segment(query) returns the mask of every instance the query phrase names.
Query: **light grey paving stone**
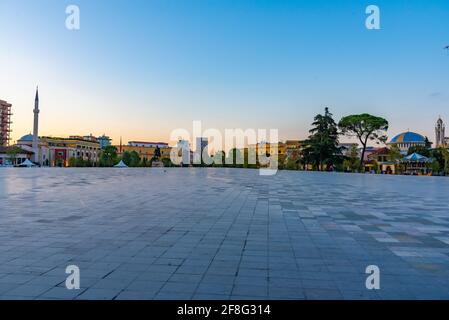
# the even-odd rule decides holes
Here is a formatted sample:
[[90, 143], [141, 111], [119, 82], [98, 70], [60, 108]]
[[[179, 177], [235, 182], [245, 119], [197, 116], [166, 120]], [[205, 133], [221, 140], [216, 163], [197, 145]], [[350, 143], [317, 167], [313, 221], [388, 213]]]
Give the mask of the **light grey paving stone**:
[[343, 297], [340, 291], [336, 289], [311, 289], [305, 288], [304, 291], [305, 295], [308, 300], [339, 300], [343, 299]]
[[19, 296], [32, 297], [36, 297], [44, 293], [49, 290], [49, 286], [36, 285], [32, 285], [24, 284], [26, 285], [21, 285], [13, 289], [6, 292], [6, 295]]
[[1, 295], [0, 298], [0, 300], [13, 301], [22, 301], [35, 300], [31, 297], [27, 296], [19, 296], [5, 295]]
[[229, 295], [224, 295], [208, 294], [198, 293], [200, 294], [195, 294], [192, 299], [195, 300], [214, 300], [212, 301], [222, 300], [224, 301], [229, 300]]
[[147, 281], [135, 280], [126, 287], [126, 290], [138, 292], [142, 292], [157, 293], [166, 283], [167, 282], [157, 281]]
[[38, 296], [37, 299], [57, 299], [70, 300], [75, 298], [84, 292], [87, 289], [73, 290], [68, 290], [67, 288], [59, 287], [55, 287], [50, 289], [44, 293]]
[[235, 285], [232, 291], [232, 295], [250, 296], [259, 297], [267, 297], [268, 295], [268, 286], [264, 286], [246, 285]]
[[[0, 170], [0, 200], [4, 209], [0, 217], [0, 296], [5, 297], [25, 298], [20, 289], [31, 298], [52, 299], [72, 299], [82, 294], [87, 299], [139, 298], [146, 299], [210, 297], [292, 299], [448, 299], [449, 275], [449, 226], [448, 179], [412, 177], [282, 171], [271, 177], [260, 177], [257, 170], [201, 168], [168, 169], [163, 171], [142, 168], [123, 171], [111, 169], [78, 169]], [[75, 293], [65, 289], [65, 269], [69, 264], [78, 265], [81, 271], [81, 292]], [[381, 270], [381, 290], [365, 293], [365, 267], [376, 264]], [[59, 191], [59, 185], [64, 185], [64, 192]], [[17, 289], [16, 296], [8, 292]]]
[[154, 299], [157, 300], [191, 300], [192, 298], [192, 294], [190, 293], [170, 292], [162, 292], [158, 294], [157, 294]]
[[81, 294], [75, 298], [78, 300], [111, 300], [115, 298], [121, 291], [122, 290], [114, 289], [99, 289], [89, 288]]
[[201, 294], [207, 294], [226, 295], [230, 295], [232, 291], [233, 287], [233, 285], [232, 284], [222, 283], [223, 284], [215, 283], [201, 283], [196, 290], [196, 293]]
[[130, 291], [126, 290], [119, 293], [115, 300], [142, 300], [140, 301], [151, 300], [155, 298], [156, 293], [137, 291]]

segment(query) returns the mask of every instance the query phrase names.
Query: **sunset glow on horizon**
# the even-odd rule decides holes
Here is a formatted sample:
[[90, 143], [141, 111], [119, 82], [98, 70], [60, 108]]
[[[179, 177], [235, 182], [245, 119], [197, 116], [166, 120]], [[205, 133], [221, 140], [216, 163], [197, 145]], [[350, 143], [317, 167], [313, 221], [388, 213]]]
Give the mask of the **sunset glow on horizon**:
[[435, 123], [440, 115], [449, 122], [449, 54], [442, 48], [449, 43], [449, 3], [437, 0], [438, 6], [422, 1], [411, 1], [406, 4], [377, 1], [382, 13], [382, 30], [366, 30], [365, 25], [367, 1], [309, 1], [171, 1], [111, 1], [106, 5], [100, 2], [81, 0], [76, 3], [81, 9], [81, 30], [69, 31], [65, 26], [67, 2], [19, 0], [9, 1], [1, 0], [0, 5], [0, 36], [3, 48], [0, 52], [0, 98], [12, 104], [12, 142], [32, 131], [34, 90], [38, 84], [41, 98], [40, 136], [100, 135], [107, 134], [116, 145], [121, 140], [168, 141], [171, 131], [178, 128], [191, 129], [193, 120], [201, 120], [205, 128], [252, 128], [279, 129], [279, 139], [306, 139], [314, 116], [328, 106], [337, 121], [347, 114], [368, 112], [386, 118], [390, 123], [389, 137], [408, 130], [421, 133], [433, 141]]

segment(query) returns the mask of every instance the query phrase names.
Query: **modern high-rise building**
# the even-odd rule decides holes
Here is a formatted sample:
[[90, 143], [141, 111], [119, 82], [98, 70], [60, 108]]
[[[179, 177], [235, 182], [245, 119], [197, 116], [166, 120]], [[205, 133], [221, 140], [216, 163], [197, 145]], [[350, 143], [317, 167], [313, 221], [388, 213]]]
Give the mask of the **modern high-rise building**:
[[9, 146], [11, 128], [10, 130], [11, 120], [11, 109], [12, 105], [6, 102], [7, 101], [0, 100], [0, 146]]
[[440, 116], [437, 122], [435, 129], [436, 135], [436, 147], [442, 147], [446, 146], [445, 135], [445, 125], [443, 121]]
[[104, 134], [103, 135], [97, 138], [97, 140], [100, 144], [101, 149], [103, 149], [107, 147], [107, 146], [111, 146], [111, 143], [112, 139]]
[[208, 151], [208, 138], [202, 137], [197, 137], [196, 142], [196, 152], [194, 161], [196, 164], [200, 164], [204, 163], [205, 158]]

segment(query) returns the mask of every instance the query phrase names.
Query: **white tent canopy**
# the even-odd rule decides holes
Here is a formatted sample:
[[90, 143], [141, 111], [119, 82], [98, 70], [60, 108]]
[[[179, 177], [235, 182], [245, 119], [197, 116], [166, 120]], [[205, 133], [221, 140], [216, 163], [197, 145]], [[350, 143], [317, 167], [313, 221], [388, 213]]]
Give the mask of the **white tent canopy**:
[[26, 160], [18, 166], [23, 167], [35, 167], [36, 165], [29, 160], [27, 158]]
[[122, 159], [118, 164], [113, 167], [120, 168], [126, 168], [128, 167], [123, 161]]

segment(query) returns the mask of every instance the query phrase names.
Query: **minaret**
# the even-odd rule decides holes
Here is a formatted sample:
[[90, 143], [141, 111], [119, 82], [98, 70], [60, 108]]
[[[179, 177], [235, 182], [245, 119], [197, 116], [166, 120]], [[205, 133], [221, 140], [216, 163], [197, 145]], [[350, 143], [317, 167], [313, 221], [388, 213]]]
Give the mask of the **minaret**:
[[440, 117], [437, 122], [435, 129], [436, 133], [436, 147], [444, 147], [445, 145], [445, 126], [442, 119]]
[[38, 136], [38, 132], [39, 114], [40, 110], [39, 109], [39, 102], [38, 87], [36, 90], [35, 102], [34, 111], [33, 109], [34, 116], [33, 137], [32, 148], [34, 153], [33, 160], [35, 163], [39, 163], [39, 148], [38, 141], [39, 143]]

